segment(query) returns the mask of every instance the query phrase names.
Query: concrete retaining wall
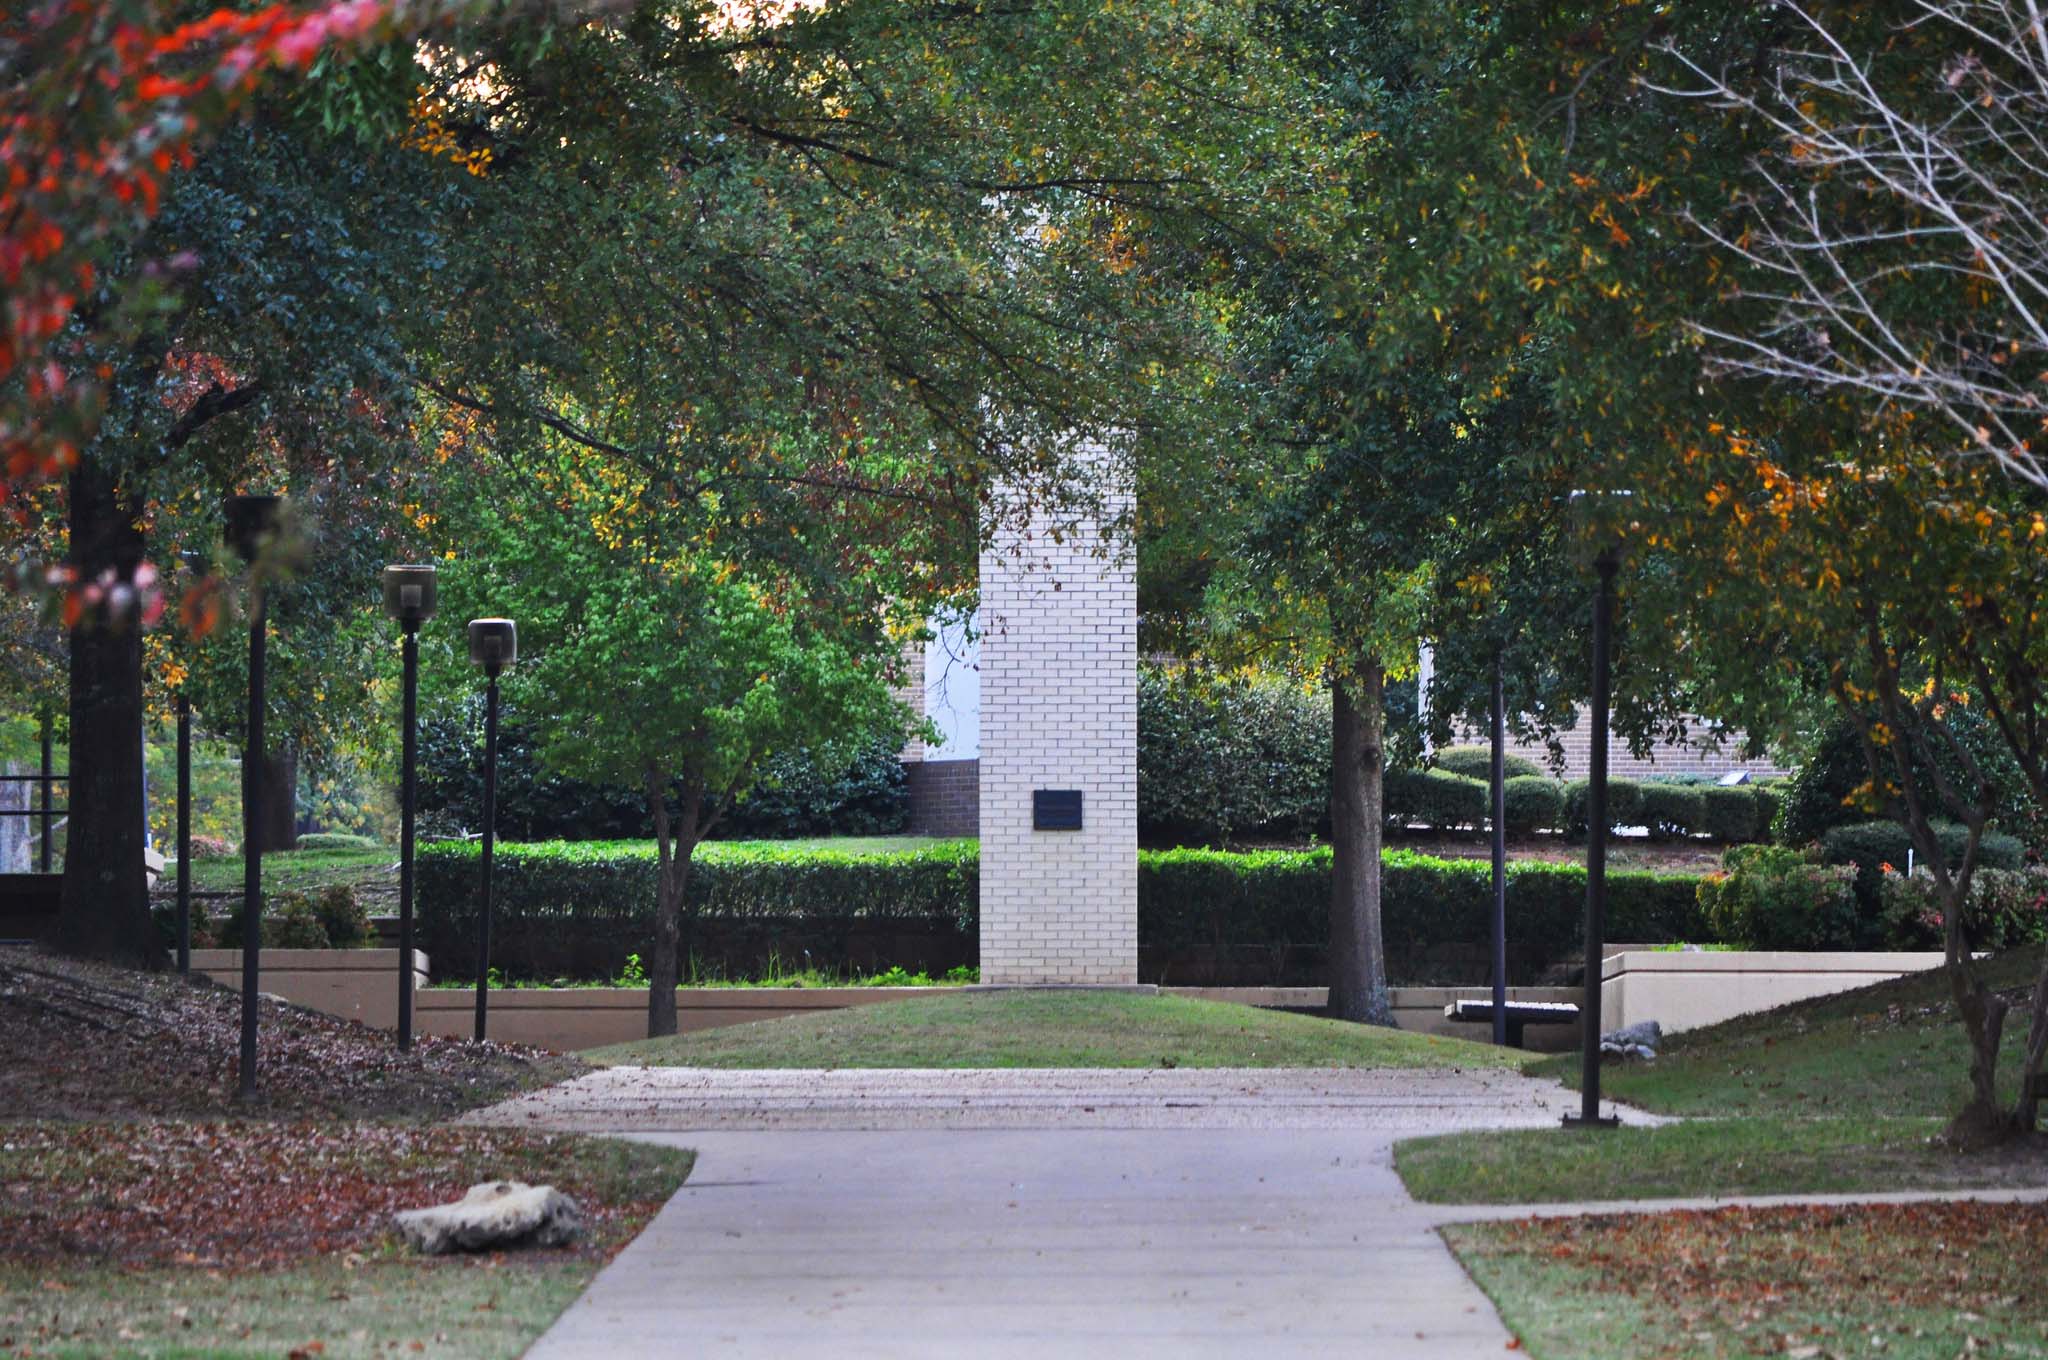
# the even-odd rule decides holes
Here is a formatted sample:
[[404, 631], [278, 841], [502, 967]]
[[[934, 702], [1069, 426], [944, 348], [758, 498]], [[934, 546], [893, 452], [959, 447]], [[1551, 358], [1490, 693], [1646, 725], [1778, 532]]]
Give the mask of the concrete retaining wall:
[[1603, 1024], [1608, 1030], [1655, 1019], [1667, 1033], [1711, 1025], [1744, 1014], [1866, 986], [1942, 965], [1941, 952], [1724, 952], [1632, 951], [1608, 955], [1604, 962], [1602, 989]]
[[[397, 1028], [400, 952], [396, 949], [309, 949], [265, 948], [259, 956], [259, 991], [279, 996], [291, 1003], [379, 1028]], [[239, 992], [243, 959], [239, 949], [194, 949], [191, 953], [192, 971]], [[427, 980], [428, 957], [416, 949], [413, 953], [413, 981], [416, 999]]]

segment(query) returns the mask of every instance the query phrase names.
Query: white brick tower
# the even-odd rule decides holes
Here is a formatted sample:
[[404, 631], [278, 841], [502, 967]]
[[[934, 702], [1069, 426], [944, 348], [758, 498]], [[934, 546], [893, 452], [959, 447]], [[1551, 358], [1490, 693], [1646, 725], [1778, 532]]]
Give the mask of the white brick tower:
[[[980, 967], [983, 984], [1129, 984], [1137, 981], [1136, 666], [1137, 617], [1134, 561], [1127, 548], [1108, 539], [1099, 521], [1061, 527], [1057, 542], [1042, 514], [1025, 530], [1002, 528], [980, 556], [981, 642], [980, 769]], [[1077, 793], [1079, 829], [1044, 829], [1074, 821]]]

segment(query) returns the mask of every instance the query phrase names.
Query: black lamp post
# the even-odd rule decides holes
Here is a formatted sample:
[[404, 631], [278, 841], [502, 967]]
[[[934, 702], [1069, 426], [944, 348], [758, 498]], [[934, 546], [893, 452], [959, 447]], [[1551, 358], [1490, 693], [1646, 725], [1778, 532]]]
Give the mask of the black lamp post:
[[[189, 976], [190, 951], [191, 767], [191, 710], [189, 694], [181, 683], [176, 697], [177, 745], [177, 845], [178, 867], [176, 920], [177, 942], [177, 971], [182, 976]], [[199, 552], [184, 550], [179, 556], [186, 567], [195, 573], [204, 570], [204, 558]]]
[[398, 994], [398, 1047], [409, 1051], [413, 1037], [415, 972], [414, 967], [414, 879], [417, 745], [416, 733], [418, 630], [437, 608], [437, 571], [433, 565], [387, 565], [382, 574], [383, 603], [387, 614], [399, 623], [403, 638], [402, 759], [400, 925]]
[[487, 1023], [493, 860], [495, 836], [495, 795], [500, 672], [516, 660], [517, 640], [515, 623], [508, 618], [473, 619], [467, 627], [471, 660], [484, 668], [487, 678], [486, 735], [481, 862], [481, 895], [478, 916], [474, 1039], [481, 1044], [487, 1037]]
[[[242, 932], [242, 973], [239, 1095], [246, 1099], [256, 1094], [257, 1038], [257, 1005], [259, 992], [262, 903], [259, 822], [263, 778], [267, 601], [260, 572], [251, 570], [249, 600], [250, 629], [249, 638], [248, 712], [243, 759], [243, 846], [245, 866]], [[273, 495], [245, 495], [230, 498], [226, 505], [227, 538], [232, 550], [253, 568], [278, 529], [283, 498]]]
[[1593, 667], [1589, 744], [1587, 892], [1584, 981], [1581, 1009], [1582, 1035], [1582, 1102], [1580, 1114], [1563, 1119], [1567, 1127], [1616, 1128], [1619, 1119], [1600, 1115], [1602, 992], [1605, 947], [1607, 807], [1611, 639], [1616, 577], [1623, 539], [1614, 517], [1629, 504], [1629, 491], [1594, 493], [1574, 491], [1571, 499], [1575, 517], [1588, 536], [1596, 576], [1592, 626]]
[[1493, 1041], [1496, 1046], [1507, 1045], [1507, 975], [1505, 909], [1506, 836], [1505, 827], [1505, 713], [1501, 644], [1494, 644], [1490, 693], [1490, 782], [1492, 929], [1492, 999]]
[[53, 805], [52, 790], [54, 779], [53, 724], [51, 713], [45, 708], [40, 717], [40, 843], [39, 852], [41, 873], [49, 874], [52, 870]]

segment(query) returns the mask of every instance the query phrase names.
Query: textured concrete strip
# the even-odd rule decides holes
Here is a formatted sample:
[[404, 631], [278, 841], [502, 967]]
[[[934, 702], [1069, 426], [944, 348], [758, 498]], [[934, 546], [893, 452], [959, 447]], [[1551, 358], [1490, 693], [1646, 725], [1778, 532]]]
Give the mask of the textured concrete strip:
[[1503, 1355], [1511, 1337], [1400, 1187], [1388, 1164], [1392, 1131], [1283, 1128], [837, 1132], [720, 1132], [652, 1138], [698, 1148], [697, 1172], [674, 1200], [528, 1353], [536, 1360], [702, 1355], [748, 1357], [1157, 1357], [1330, 1356], [1446, 1360]]
[[1573, 1217], [1746, 1207], [1750, 1208], [1975, 1202], [2008, 1204], [2048, 1202], [2048, 1187], [1881, 1192], [1705, 1197], [1508, 1205], [1419, 1205], [1419, 1210], [1437, 1224], [1515, 1220], [1543, 1217]]
[[[1263, 1069], [922, 1069], [738, 1070], [616, 1067], [474, 1113], [468, 1122], [497, 1126], [569, 1131], [640, 1132], [734, 1129], [776, 1130], [1051, 1129], [1359, 1129], [1418, 1132], [1553, 1125], [1577, 1100], [1560, 1086], [1497, 1070]], [[1631, 1122], [1661, 1122], [1625, 1111]]]

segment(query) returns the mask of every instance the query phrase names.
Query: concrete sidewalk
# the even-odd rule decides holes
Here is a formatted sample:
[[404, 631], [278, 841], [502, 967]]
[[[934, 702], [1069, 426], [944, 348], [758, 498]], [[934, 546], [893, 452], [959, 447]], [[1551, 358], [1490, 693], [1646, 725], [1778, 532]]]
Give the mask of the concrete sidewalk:
[[1560, 1087], [1501, 1071], [1262, 1070], [736, 1071], [613, 1069], [469, 1117], [495, 1126], [624, 1133], [698, 1149], [692, 1180], [529, 1353], [539, 1360], [628, 1356], [850, 1357], [1329, 1356], [1445, 1360], [1502, 1354], [1511, 1338], [1390, 1170], [1396, 1138], [1470, 1127], [1551, 1125], [1576, 1099]]
[[710, 1133], [639, 1136], [698, 1149], [692, 1180], [529, 1352], [533, 1360], [648, 1360], [670, 1356], [799, 1357], [1326, 1357], [1450, 1360], [1503, 1354], [1511, 1337], [1391, 1172], [1387, 1130], [1176, 1129]]
[[[1472, 1128], [1548, 1126], [1577, 1107], [1577, 1097], [1557, 1084], [1498, 1069], [827, 1069], [737, 1070], [614, 1067], [472, 1113], [464, 1121], [500, 1127], [590, 1132], [648, 1132], [709, 1130], [1058, 1129], [1362, 1129], [1430, 1133]], [[1626, 1110], [1630, 1122], [1664, 1122]]]

